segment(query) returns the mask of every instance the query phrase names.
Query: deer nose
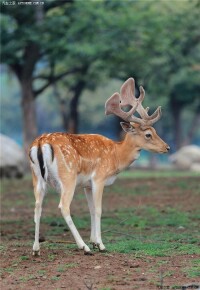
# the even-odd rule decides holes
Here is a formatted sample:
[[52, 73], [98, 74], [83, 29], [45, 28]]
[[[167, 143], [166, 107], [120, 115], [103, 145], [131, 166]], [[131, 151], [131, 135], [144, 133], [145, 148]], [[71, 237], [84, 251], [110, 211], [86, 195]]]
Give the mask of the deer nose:
[[168, 152], [170, 150], [170, 146], [166, 145], [168, 146], [166, 148]]

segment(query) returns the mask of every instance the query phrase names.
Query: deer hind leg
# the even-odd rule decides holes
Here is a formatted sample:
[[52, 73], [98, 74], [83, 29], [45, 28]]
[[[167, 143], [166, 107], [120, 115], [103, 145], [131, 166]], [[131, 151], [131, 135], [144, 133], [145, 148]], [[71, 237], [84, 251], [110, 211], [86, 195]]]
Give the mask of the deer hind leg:
[[61, 212], [73, 236], [79, 249], [83, 249], [85, 253], [86, 254], [90, 255], [91, 253], [90, 248], [85, 244], [72, 220], [70, 213], [70, 205], [73, 198], [74, 193], [76, 184], [76, 179], [70, 178], [66, 184], [65, 183], [63, 184], [62, 182], [61, 199], [59, 206], [61, 208]]
[[45, 193], [46, 186], [46, 182], [41, 178], [37, 178], [33, 172], [34, 195], [35, 193], [35, 209], [34, 213], [35, 231], [35, 240], [33, 246], [33, 255], [36, 256], [40, 255], [39, 234], [40, 225], [40, 221], [42, 210], [42, 204]]
[[87, 187], [88, 188], [84, 188], [85, 193], [88, 204], [89, 209], [91, 218], [91, 230], [90, 241], [93, 245], [94, 249], [96, 246], [95, 229], [95, 218], [94, 203], [92, 194], [92, 190], [91, 189]]

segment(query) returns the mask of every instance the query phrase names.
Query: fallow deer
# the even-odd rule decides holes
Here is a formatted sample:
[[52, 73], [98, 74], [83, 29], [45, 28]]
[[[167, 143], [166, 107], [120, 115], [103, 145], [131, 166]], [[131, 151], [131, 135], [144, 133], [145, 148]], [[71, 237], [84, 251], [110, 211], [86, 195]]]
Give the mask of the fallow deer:
[[[116, 142], [101, 135], [89, 134], [78, 134], [56, 133], [44, 134], [37, 138], [31, 145], [29, 154], [32, 172], [35, 200], [35, 240], [33, 246], [33, 255], [40, 255], [39, 234], [40, 220], [42, 209], [42, 204], [46, 189], [47, 184], [49, 184], [57, 189], [61, 195], [59, 207], [64, 218], [79, 248], [84, 250], [85, 254], [91, 254], [90, 248], [85, 244], [73, 222], [70, 213], [70, 205], [75, 191], [76, 185], [81, 184], [85, 191], [91, 217], [91, 231], [90, 242], [101, 251], [105, 251], [105, 247], [102, 241], [101, 231], [102, 198], [104, 186], [111, 185], [115, 180], [120, 171], [128, 167], [139, 157], [141, 149], [159, 153], [166, 153], [170, 148], [157, 134], [152, 125], [161, 118], [161, 106], [149, 117], [148, 108], [144, 109], [142, 103], [145, 94], [144, 90], [141, 86], [139, 99], [135, 97], [135, 84], [133, 78], [130, 78], [122, 85], [120, 93], [114, 93], [107, 101], [105, 105], [105, 115], [114, 114], [120, 117], [125, 121], [121, 123], [123, 130], [127, 133], [123, 141]], [[126, 112], [121, 108], [131, 106], [130, 111]], [[138, 112], [141, 118], [134, 116], [134, 112]]]

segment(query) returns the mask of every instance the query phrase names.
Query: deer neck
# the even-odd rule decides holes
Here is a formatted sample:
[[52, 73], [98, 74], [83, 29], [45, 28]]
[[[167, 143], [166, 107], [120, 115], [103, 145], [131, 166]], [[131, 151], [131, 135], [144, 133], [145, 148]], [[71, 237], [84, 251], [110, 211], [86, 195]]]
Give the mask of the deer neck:
[[135, 160], [139, 158], [140, 153], [141, 149], [141, 146], [138, 145], [136, 141], [136, 138], [133, 138], [132, 134], [127, 133], [123, 141], [121, 142], [116, 143], [116, 152], [119, 165], [119, 170], [122, 170], [130, 166]]

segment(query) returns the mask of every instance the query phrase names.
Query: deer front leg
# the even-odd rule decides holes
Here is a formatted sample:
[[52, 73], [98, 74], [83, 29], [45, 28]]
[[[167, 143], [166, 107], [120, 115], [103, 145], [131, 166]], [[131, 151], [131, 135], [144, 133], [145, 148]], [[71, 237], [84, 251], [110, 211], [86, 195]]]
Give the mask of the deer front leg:
[[95, 230], [93, 231], [95, 232], [94, 237], [94, 242], [98, 247], [100, 251], [105, 251], [105, 247], [102, 241], [101, 234], [101, 223], [102, 205], [102, 198], [104, 186], [104, 182], [94, 181], [92, 183], [92, 192], [94, 208], [94, 220], [93, 222]]

